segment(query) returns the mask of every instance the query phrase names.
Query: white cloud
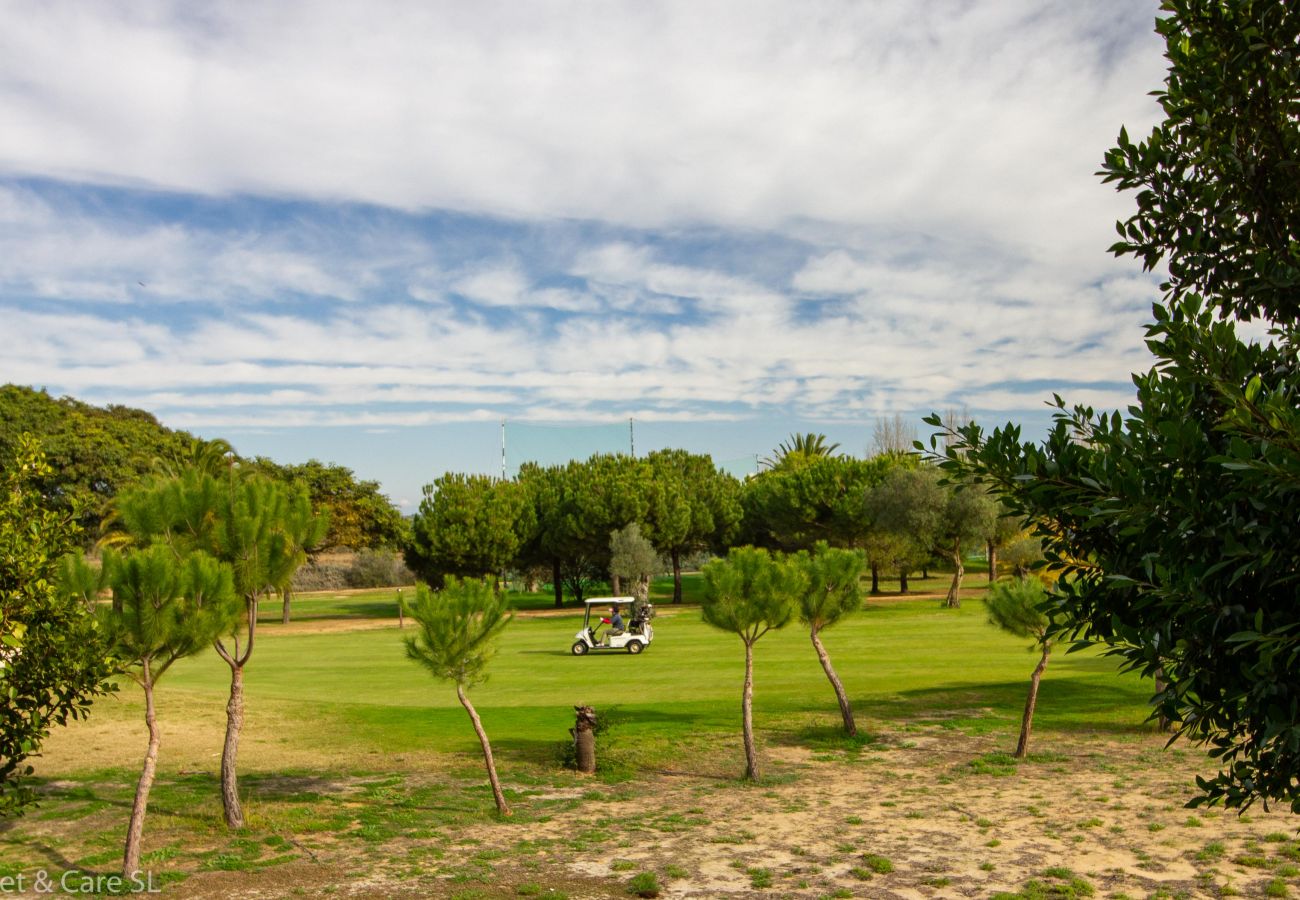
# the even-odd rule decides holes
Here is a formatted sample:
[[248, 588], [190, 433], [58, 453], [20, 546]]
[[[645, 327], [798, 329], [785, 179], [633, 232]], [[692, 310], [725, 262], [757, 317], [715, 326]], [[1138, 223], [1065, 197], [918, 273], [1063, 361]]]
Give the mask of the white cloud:
[[396, 0], [366, 5], [300, 0], [261, 7], [216, 2], [196, 16], [192, 4], [158, 1], [146, 7], [31, 0], [8, 5], [0, 18], [0, 165], [9, 171], [210, 193], [244, 192], [354, 200], [408, 208], [447, 208], [521, 217], [579, 217], [650, 226], [699, 221], [768, 228], [803, 219], [857, 226], [882, 223], [907, 230], [950, 229], [1023, 241], [1047, 252], [1102, 236], [1115, 204], [1091, 174], [1122, 122], [1140, 129], [1154, 114], [1147, 92], [1161, 77], [1158, 45], [1150, 30], [1156, 3], [975, 3], [929, 9], [901, 0], [854, 5], [818, 0], [793, 6], [771, 0], [652, 4], [618, 2], [576, 9], [561, 3], [424, 3]]

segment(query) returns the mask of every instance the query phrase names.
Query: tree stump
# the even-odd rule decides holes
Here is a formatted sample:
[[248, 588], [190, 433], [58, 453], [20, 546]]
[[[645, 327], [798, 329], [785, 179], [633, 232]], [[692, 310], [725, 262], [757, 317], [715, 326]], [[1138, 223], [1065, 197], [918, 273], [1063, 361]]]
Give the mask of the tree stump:
[[575, 706], [576, 718], [575, 726], [571, 731], [575, 741], [576, 759], [576, 764], [578, 771], [589, 774], [593, 774], [596, 768], [595, 747], [595, 739], [594, 730], [597, 722], [595, 710], [589, 706]]

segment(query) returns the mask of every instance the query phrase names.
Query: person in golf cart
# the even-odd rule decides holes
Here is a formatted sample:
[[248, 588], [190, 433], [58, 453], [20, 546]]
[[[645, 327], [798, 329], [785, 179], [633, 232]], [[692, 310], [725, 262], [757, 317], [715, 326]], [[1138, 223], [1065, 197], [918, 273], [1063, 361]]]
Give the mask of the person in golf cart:
[[619, 606], [616, 604], [611, 606], [609, 617], [601, 619], [601, 623], [609, 626], [605, 636], [621, 634], [624, 628], [624, 623], [619, 610]]

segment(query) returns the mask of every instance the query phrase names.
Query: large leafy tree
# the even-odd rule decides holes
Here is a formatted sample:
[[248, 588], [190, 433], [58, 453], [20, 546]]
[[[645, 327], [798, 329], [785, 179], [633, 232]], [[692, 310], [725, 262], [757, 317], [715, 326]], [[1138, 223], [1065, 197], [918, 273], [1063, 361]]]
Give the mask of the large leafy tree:
[[878, 569], [893, 567], [899, 573], [900, 591], [907, 593], [907, 576], [928, 559], [939, 537], [941, 522], [946, 504], [946, 496], [936, 469], [928, 466], [896, 466], [867, 491], [866, 501], [867, 515], [870, 525], [864, 546], [872, 567], [872, 590], [878, 590]]
[[731, 550], [725, 559], [714, 559], [703, 569], [704, 585], [703, 619], [708, 625], [740, 636], [745, 649], [745, 664], [742, 694], [742, 725], [747, 779], [759, 779], [759, 766], [753, 730], [753, 649], [756, 642], [768, 632], [785, 627], [795, 615], [797, 598], [803, 592], [807, 576], [802, 568], [790, 559], [773, 555], [761, 548], [740, 547]]
[[651, 542], [671, 563], [674, 580], [673, 603], [682, 602], [681, 568], [683, 555], [705, 549], [720, 551], [729, 544], [738, 531], [742, 515], [740, 484], [734, 477], [717, 469], [709, 455], [693, 454], [683, 450], [670, 449], [651, 452], [646, 458], [649, 480], [647, 517]]
[[865, 501], [867, 492], [901, 462], [901, 457], [883, 455], [864, 460], [841, 456], [819, 456], [793, 457], [784, 464], [760, 473], [745, 484], [742, 501], [744, 513], [743, 537], [754, 544], [787, 551], [810, 549], [820, 540], [835, 546], [859, 546], [869, 530], [868, 510]]
[[[1111, 249], [1169, 273], [1146, 337], [1156, 365], [1134, 378], [1138, 397], [1126, 416], [1067, 406], [1059, 397], [1055, 425], [1042, 445], [1022, 441], [1012, 425], [989, 433], [966, 426], [946, 453], [948, 468], [985, 478], [1015, 511], [1035, 522], [1049, 561], [1065, 570], [1056, 597], [1074, 635], [1105, 643], [1127, 666], [1157, 679], [1157, 713], [1177, 721], [1179, 733], [1209, 746], [1222, 771], [1199, 782], [1199, 801], [1242, 807], [1260, 798], [1284, 800], [1300, 813], [1300, 667], [1300, 607], [1296, 603], [1300, 531], [1300, 370], [1296, 324], [1300, 306], [1300, 49], [1300, 7], [1280, 0], [1165, 0], [1156, 30], [1165, 38], [1169, 72], [1158, 98], [1165, 117], [1144, 140], [1133, 141], [1125, 131], [1105, 157], [1103, 177], [1135, 195], [1137, 211], [1119, 226], [1121, 240]], [[1257, 319], [1273, 326], [1267, 340], [1242, 340], [1236, 324]]]
[[49, 466], [36, 485], [49, 508], [65, 513], [74, 511], [84, 539], [92, 541], [116, 494], [153, 473], [157, 460], [171, 458], [194, 438], [186, 433], [166, 429], [148, 412], [123, 406], [96, 407], [68, 397], [55, 398], [42, 391], [11, 384], [0, 386], [0, 459], [11, 459], [21, 435], [28, 432], [38, 439]]
[[351, 469], [341, 465], [322, 463], [314, 458], [303, 464], [280, 465], [264, 457], [258, 457], [252, 463], [275, 480], [306, 486], [313, 508], [328, 513], [329, 529], [322, 543], [328, 547], [346, 547], [354, 549], [395, 549], [403, 547], [408, 537], [408, 524], [398, 508], [384, 495], [380, 484], [372, 480], [358, 479]]
[[863, 558], [860, 552], [829, 547], [825, 542], [819, 542], [811, 554], [801, 551], [795, 563], [803, 569], [804, 582], [798, 596], [799, 619], [809, 628], [810, 638], [821, 665], [836, 695], [846, 735], [857, 736], [857, 728], [850, 701], [821, 639], [821, 633], [861, 607], [862, 598], [860, 582], [863, 568]]
[[485, 476], [447, 473], [425, 488], [425, 496], [412, 524], [411, 537], [405, 553], [407, 564], [417, 576], [431, 584], [440, 585], [443, 576], [479, 577], [499, 573], [509, 566], [519, 553], [524, 538], [532, 530], [533, 512], [526, 489], [521, 484]]
[[417, 586], [416, 600], [409, 610], [420, 628], [416, 635], [405, 639], [406, 654], [437, 679], [453, 682], [458, 699], [466, 711], [480, 743], [489, 780], [499, 814], [509, 816], [510, 811], [499, 782], [489, 739], [480, 718], [467, 693], [468, 688], [486, 679], [486, 668], [494, 652], [496, 639], [513, 618], [504, 597], [479, 581], [459, 580], [453, 576], [446, 579], [443, 589], [435, 592], [422, 585]]
[[[518, 479], [526, 488], [533, 512], [530, 533], [521, 545], [517, 560], [523, 566], [536, 565], [552, 568], [556, 607], [562, 604], [565, 586], [580, 602], [590, 582], [601, 579], [610, 567], [610, 533], [634, 522], [647, 524], [651, 486], [650, 473], [644, 461], [623, 454], [601, 454], [584, 461], [572, 461], [566, 465], [544, 467], [529, 463], [522, 467]], [[652, 526], [646, 524], [646, 537], [653, 541]]]
[[[155, 707], [155, 689], [161, 678], [177, 660], [197, 653], [232, 627], [242, 608], [234, 589], [231, 568], [200, 551], [178, 558], [171, 548], [159, 544], [121, 557], [106, 554], [102, 574], [118, 603], [101, 611], [105, 634], [126, 674], [140, 686], [144, 695], [148, 744], [136, 790], [124, 848], [123, 876], [129, 880], [139, 872], [145, 814], [156, 769], [161, 737]], [[85, 587], [83, 577], [76, 587]]]
[[94, 697], [111, 689], [107, 679], [113, 668], [90, 606], [57, 590], [60, 559], [73, 550], [79, 538], [75, 509], [53, 508], [40, 488], [54, 476], [34, 437], [26, 435], [14, 439], [13, 454], [0, 471], [0, 816], [17, 814], [34, 798], [25, 778], [33, 772], [26, 759], [38, 752], [51, 727], [85, 715]]

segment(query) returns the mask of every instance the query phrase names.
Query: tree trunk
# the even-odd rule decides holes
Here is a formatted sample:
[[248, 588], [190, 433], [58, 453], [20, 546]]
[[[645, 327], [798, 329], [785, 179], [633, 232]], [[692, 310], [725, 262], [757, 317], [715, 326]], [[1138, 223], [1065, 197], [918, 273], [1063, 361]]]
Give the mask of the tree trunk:
[[499, 814], [503, 816], [510, 816], [511, 812], [507, 804], [499, 783], [492, 752], [488, 737], [482, 726], [480, 719], [462, 686], [458, 682], [457, 687], [457, 695], [463, 707], [467, 711], [480, 742], [491, 787]]
[[611, 591], [614, 596], [621, 596], [621, 577], [616, 574], [611, 575]]
[[596, 767], [594, 732], [596, 721], [596, 717], [594, 709], [588, 706], [576, 706], [576, 722], [573, 731], [575, 742], [575, 750], [576, 764], [578, 771], [588, 774], [594, 774]]
[[871, 565], [871, 587], [870, 592], [872, 595], [876, 595], [880, 593], [879, 584], [879, 567], [876, 565]]
[[818, 627], [811, 627], [810, 632], [811, 640], [823, 669], [835, 692], [840, 709], [846, 734], [851, 737], [855, 737], [858, 733], [850, 703], [844, 688], [833, 667], [831, 660], [820, 639]]
[[955, 570], [946, 599], [946, 606], [950, 608], [957, 608], [961, 606], [959, 592], [964, 571], [960, 541], [956, 541], [952, 549], [952, 558]]
[[149, 732], [148, 747], [137, 786], [126, 838], [123, 863], [123, 877], [129, 881], [140, 869], [143, 828], [150, 790], [156, 774], [156, 765], [160, 740], [160, 732], [157, 726], [152, 682], [148, 663], [146, 662], [141, 683], [144, 690], [146, 706], [145, 718]]
[[281, 623], [286, 625], [290, 623], [290, 609], [292, 592], [286, 588], [282, 593], [282, 616]]
[[238, 746], [244, 718], [243, 675], [243, 663], [237, 661], [231, 665], [231, 685], [227, 708], [227, 724], [221, 762], [221, 789], [225, 820], [228, 828], [235, 829], [243, 828], [244, 822], [238, 793], [237, 774], [237, 760]]
[[745, 672], [742, 696], [742, 716], [743, 738], [747, 766], [746, 771], [746, 778], [755, 781], [759, 779], [759, 774], [757, 756], [753, 733], [752, 710], [753, 680], [753, 656], [752, 643], [746, 641], [745, 648]]
[[1018, 758], [1025, 758], [1032, 725], [1032, 718], [1035, 710], [1038, 691], [1042, 675], [1048, 662], [1051, 646], [1050, 642], [1045, 642], [1043, 646], [1043, 652], [1040, 660], [1032, 674], [1030, 687], [1024, 711], [1018, 744], [1014, 756]]
[[[1169, 686], [1162, 672], [1155, 675], [1155, 688], [1157, 694], [1163, 694]], [[1162, 709], [1158, 716], [1158, 723], [1160, 731], [1167, 732], [1172, 728], [1172, 722], [1164, 713]]]
[[997, 548], [993, 541], [989, 540], [987, 544], [988, 570], [988, 581], [991, 583], [995, 581], [997, 577]]
[[556, 608], [563, 608], [563, 585], [560, 560], [557, 558], [552, 560], [552, 572], [554, 599], [554, 604]]
[[673, 604], [679, 604], [683, 602], [681, 575], [680, 551], [674, 548], [670, 553], [673, 570], [674, 585], [673, 590]]
[[908, 579], [909, 573], [905, 570], [900, 570], [899, 574], [900, 590], [900, 594], [907, 594], [909, 589], [908, 584]]

